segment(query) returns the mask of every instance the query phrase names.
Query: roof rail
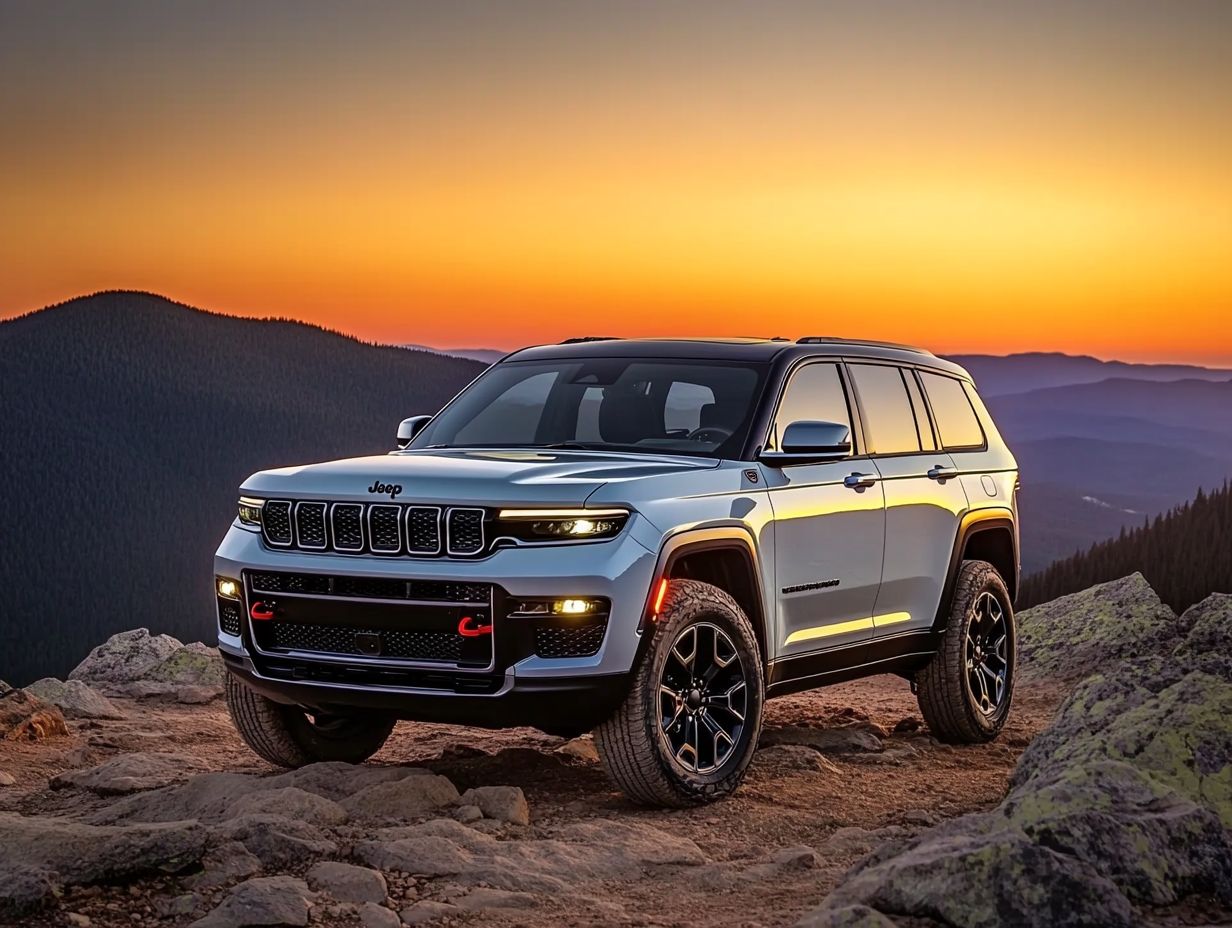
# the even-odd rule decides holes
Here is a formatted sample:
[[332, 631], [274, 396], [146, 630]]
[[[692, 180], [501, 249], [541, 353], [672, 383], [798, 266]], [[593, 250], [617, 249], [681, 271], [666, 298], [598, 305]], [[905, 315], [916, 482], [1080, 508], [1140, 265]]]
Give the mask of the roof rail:
[[582, 336], [580, 337], [573, 337], [562, 340], [559, 344], [575, 344], [598, 341], [611, 340], [617, 340], [617, 336]]
[[932, 352], [922, 348], [904, 344], [882, 341], [826, 336], [808, 336], [797, 339], [797, 344], [826, 344], [831, 343], [856, 346], [894, 349], [912, 352], [930, 356], [934, 356]]

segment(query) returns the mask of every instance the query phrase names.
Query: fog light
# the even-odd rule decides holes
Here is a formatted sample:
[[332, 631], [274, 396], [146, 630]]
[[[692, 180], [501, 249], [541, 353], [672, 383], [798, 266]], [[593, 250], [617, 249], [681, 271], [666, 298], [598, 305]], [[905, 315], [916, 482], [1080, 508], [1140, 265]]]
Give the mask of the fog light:
[[591, 601], [580, 599], [566, 599], [555, 602], [553, 610], [561, 614], [574, 615], [584, 614], [591, 611], [592, 605]]
[[216, 577], [216, 588], [219, 596], [226, 599], [237, 600], [240, 598], [240, 586], [239, 582], [233, 579], [224, 577]]

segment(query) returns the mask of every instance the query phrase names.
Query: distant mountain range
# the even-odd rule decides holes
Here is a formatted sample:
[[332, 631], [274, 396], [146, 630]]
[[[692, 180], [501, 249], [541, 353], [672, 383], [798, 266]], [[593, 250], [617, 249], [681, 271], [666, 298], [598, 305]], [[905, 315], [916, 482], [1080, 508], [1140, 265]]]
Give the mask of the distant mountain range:
[[1019, 393], [1045, 388], [1091, 383], [1117, 378], [1156, 382], [1166, 382], [1189, 379], [1216, 381], [1232, 381], [1232, 369], [1214, 369], [1189, 365], [1151, 364], [1101, 360], [1086, 356], [1036, 352], [1012, 354], [1007, 356], [979, 355], [949, 355], [950, 359], [964, 366], [972, 375], [985, 397]]
[[[0, 678], [19, 684], [40, 675], [66, 673], [93, 643], [117, 630], [142, 625], [186, 639], [209, 638], [212, 627], [210, 557], [235, 510], [235, 486], [261, 468], [381, 451], [391, 447], [396, 424], [407, 415], [434, 412], [503, 351], [474, 349], [479, 362], [443, 350], [378, 346], [292, 321], [242, 319], [209, 313], [145, 293], [113, 292], [86, 297], [0, 323], [0, 458], [5, 479], [0, 486], [5, 541], [0, 547]], [[1022, 520], [1024, 566], [1028, 574], [1193, 497], [1200, 486], [1214, 488], [1232, 474], [1232, 372], [1180, 366], [1134, 365], [1058, 354], [956, 357], [972, 371], [1023, 469]]]
[[18, 684], [45, 674], [64, 675], [94, 643], [121, 629], [142, 625], [187, 640], [210, 639], [213, 627], [211, 558], [236, 509], [236, 486], [257, 469], [392, 449], [398, 421], [409, 415], [435, 411], [483, 369], [479, 363], [420, 351], [377, 347], [297, 322], [241, 319], [207, 313], [158, 297], [136, 293], [105, 293], [72, 301], [0, 324], [0, 454], [3, 464], [0, 498], [4, 540], [0, 547], [0, 678]]
[[431, 352], [437, 354], [474, 360], [490, 365], [498, 361], [510, 352], [497, 349], [473, 348], [464, 348], [448, 349], [409, 343], [399, 346], [407, 349]]

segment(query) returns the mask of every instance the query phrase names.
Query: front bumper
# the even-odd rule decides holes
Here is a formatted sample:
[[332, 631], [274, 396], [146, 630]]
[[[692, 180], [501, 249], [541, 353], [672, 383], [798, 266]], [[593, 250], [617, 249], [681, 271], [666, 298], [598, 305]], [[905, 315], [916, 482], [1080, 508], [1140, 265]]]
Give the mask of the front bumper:
[[[352, 577], [492, 584], [497, 591], [492, 617], [493, 659], [481, 669], [438, 661], [385, 661], [380, 658], [288, 656], [259, 651], [252, 632], [247, 591], [238, 636], [219, 630], [219, 647], [229, 671], [274, 700], [317, 708], [371, 708], [409, 719], [455, 722], [490, 727], [529, 725], [548, 728], [585, 730], [608, 716], [623, 696], [642, 641], [640, 630], [657, 556], [627, 531], [613, 541], [544, 547], [500, 549], [482, 560], [387, 558], [279, 550], [267, 547], [258, 534], [233, 525], [216, 552], [215, 574], [239, 579], [256, 570]], [[606, 631], [597, 652], [586, 657], [549, 658], [526, 652], [525, 619], [504, 615], [502, 605], [517, 599], [598, 597], [610, 602]], [[355, 600], [334, 599], [340, 614]]]

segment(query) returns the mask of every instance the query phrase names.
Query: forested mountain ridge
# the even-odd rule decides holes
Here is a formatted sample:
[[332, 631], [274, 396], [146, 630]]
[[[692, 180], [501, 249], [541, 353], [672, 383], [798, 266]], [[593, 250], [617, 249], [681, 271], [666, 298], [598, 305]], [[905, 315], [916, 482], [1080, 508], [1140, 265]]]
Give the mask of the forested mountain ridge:
[[141, 624], [188, 640], [209, 639], [212, 628], [211, 555], [234, 515], [237, 485], [254, 470], [391, 449], [398, 421], [409, 415], [434, 412], [484, 368], [478, 362], [368, 343], [292, 321], [241, 319], [204, 312], [150, 294], [107, 291], [0, 323], [0, 500], [4, 541], [0, 548], [0, 678], [18, 684], [41, 674], [65, 674], [93, 643], [122, 628]]
[[1135, 572], [1141, 572], [1165, 603], [1179, 613], [1214, 592], [1232, 592], [1232, 483], [1227, 482], [1210, 494], [1200, 490], [1194, 499], [1110, 540], [1100, 542], [1025, 579], [1019, 595], [1019, 607], [1027, 607]]

